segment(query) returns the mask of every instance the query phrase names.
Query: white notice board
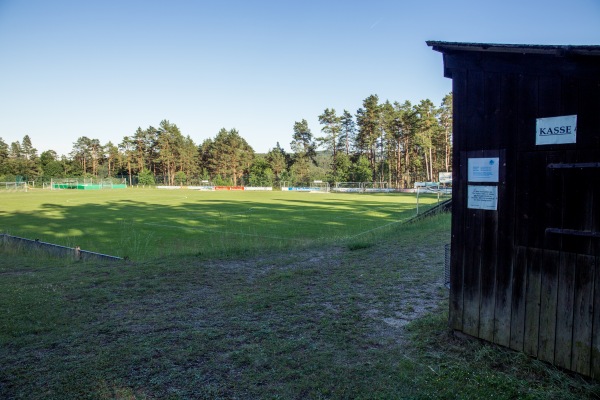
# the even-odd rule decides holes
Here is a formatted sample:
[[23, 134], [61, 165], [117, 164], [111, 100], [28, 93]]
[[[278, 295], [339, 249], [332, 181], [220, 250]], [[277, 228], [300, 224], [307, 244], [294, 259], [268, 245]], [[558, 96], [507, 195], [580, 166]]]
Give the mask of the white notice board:
[[498, 196], [498, 186], [482, 186], [468, 185], [468, 198], [467, 207], [470, 209], [497, 210]]
[[468, 158], [468, 182], [492, 182], [499, 183], [499, 157], [491, 158]]

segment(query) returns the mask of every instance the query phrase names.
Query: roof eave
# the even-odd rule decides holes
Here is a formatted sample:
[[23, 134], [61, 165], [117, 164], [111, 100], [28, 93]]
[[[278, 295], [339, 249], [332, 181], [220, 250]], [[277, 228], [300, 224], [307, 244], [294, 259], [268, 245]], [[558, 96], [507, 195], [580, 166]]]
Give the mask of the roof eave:
[[473, 43], [465, 42], [426, 41], [426, 43], [434, 50], [444, 53], [463, 52], [509, 53], [518, 54], [532, 54], [560, 56], [573, 55], [600, 56], [600, 46], [596, 45], [540, 45], [518, 44]]

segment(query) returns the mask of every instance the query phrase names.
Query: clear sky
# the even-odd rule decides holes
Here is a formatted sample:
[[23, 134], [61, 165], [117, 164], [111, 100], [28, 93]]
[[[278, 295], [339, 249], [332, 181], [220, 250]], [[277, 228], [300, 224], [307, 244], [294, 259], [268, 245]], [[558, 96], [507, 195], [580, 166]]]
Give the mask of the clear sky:
[[265, 152], [279, 143], [288, 150], [295, 121], [306, 119], [315, 137], [320, 135], [318, 116], [326, 108], [355, 113], [367, 96], [377, 94], [381, 100], [417, 102], [427, 98], [439, 105], [444, 95], [451, 91], [451, 81], [443, 76], [442, 56], [427, 46], [425, 40], [502, 43], [600, 45], [600, 0], [505, 0], [501, 1], [471, 0], [438, 1], [264, 0], [165, 1], [151, 0], [0, 0], [0, 137], [8, 144], [29, 135], [38, 153], [51, 149], [66, 155], [80, 135], [116, 144], [140, 127], [157, 126], [163, 118], [177, 124], [183, 134], [191, 137], [197, 144], [216, 135], [220, 128], [236, 128], [257, 152]]

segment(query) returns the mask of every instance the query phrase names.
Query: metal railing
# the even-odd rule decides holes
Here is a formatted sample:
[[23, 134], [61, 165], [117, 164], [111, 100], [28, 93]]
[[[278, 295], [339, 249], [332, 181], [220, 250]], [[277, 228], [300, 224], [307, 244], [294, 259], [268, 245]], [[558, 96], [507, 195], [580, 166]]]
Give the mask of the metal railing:
[[91, 260], [114, 261], [123, 261], [124, 259], [120, 257], [94, 252], [80, 249], [78, 246], [73, 248], [45, 242], [35, 239], [35, 240], [4, 234], [0, 234], [0, 240], [6, 245], [17, 247], [21, 246], [23, 248], [40, 250], [52, 255], [65, 258], [70, 257], [76, 260]]

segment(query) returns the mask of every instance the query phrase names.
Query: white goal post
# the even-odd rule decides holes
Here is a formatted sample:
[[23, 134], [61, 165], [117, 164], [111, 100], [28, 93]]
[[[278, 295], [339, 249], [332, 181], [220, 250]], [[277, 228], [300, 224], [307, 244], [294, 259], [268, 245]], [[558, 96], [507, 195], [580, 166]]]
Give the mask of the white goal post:
[[362, 192], [364, 191], [361, 182], [335, 182], [335, 186], [331, 190], [335, 192]]
[[0, 192], [27, 192], [28, 190], [28, 186], [27, 182], [0, 182]]
[[315, 180], [307, 186], [289, 186], [287, 181], [283, 181], [281, 185], [281, 190], [284, 191], [307, 192], [321, 192], [326, 193], [330, 191], [330, 186], [328, 182], [320, 180]]

